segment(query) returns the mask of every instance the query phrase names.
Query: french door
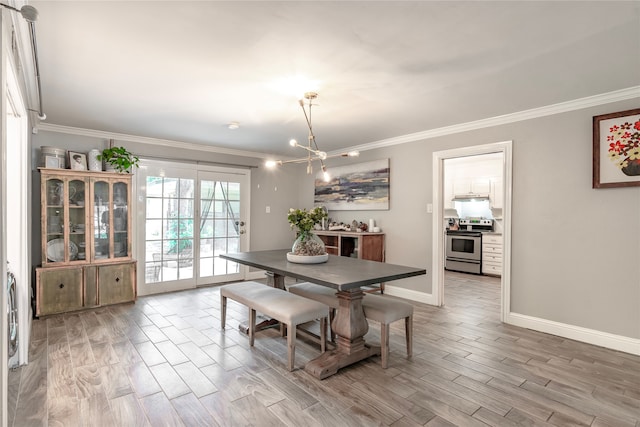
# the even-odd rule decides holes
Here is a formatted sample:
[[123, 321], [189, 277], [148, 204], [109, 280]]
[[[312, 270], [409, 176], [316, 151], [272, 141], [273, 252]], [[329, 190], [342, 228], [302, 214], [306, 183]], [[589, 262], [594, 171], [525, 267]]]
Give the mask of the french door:
[[166, 167], [166, 163], [143, 161], [138, 171], [138, 224], [144, 224], [138, 234], [138, 241], [145, 242], [138, 251], [138, 260], [144, 259], [144, 268], [139, 264], [139, 270], [143, 270], [139, 276], [138, 294], [143, 295], [191, 288], [202, 285], [244, 279], [245, 268], [220, 258], [220, 254], [248, 250], [249, 170], [188, 165], [187, 169], [179, 166]]
[[202, 172], [198, 173], [199, 201], [199, 219], [197, 231], [199, 238], [197, 285], [216, 283], [233, 280], [240, 280], [244, 278], [244, 269], [237, 263], [220, 258], [221, 254], [246, 251], [248, 210], [243, 210], [249, 203], [245, 199], [248, 188], [248, 182], [247, 175], [242, 175], [217, 172]]

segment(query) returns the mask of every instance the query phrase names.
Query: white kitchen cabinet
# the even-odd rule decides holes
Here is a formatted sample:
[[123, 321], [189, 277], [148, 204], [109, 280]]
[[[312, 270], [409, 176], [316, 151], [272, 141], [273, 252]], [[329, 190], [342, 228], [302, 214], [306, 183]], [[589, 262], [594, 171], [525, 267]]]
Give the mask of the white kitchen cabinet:
[[446, 209], [455, 209], [455, 204], [452, 200], [454, 196], [454, 185], [452, 180], [451, 180], [444, 183], [443, 194], [443, 207]]
[[454, 195], [474, 194], [489, 195], [491, 188], [490, 178], [464, 178], [458, 178], [454, 180], [453, 185], [453, 189]]
[[484, 233], [482, 237], [482, 274], [498, 276], [501, 276], [502, 272], [503, 254], [503, 238], [502, 234], [494, 233]]
[[491, 186], [490, 197], [490, 204], [491, 208], [498, 208], [503, 209], [503, 182], [501, 178], [492, 178], [490, 181]]

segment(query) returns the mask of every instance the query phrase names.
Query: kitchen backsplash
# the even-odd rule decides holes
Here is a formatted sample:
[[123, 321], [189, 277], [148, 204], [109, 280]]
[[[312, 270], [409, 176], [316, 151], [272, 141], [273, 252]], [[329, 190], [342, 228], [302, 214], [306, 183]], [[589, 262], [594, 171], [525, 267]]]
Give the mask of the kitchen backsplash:
[[493, 217], [490, 207], [489, 201], [475, 201], [473, 202], [455, 202], [455, 206], [457, 211], [460, 218], [466, 218], [475, 217], [492, 219]]

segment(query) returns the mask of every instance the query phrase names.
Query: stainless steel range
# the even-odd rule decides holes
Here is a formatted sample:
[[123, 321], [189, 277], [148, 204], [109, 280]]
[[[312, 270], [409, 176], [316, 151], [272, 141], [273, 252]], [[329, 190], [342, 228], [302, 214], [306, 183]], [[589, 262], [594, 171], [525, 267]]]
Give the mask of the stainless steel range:
[[459, 220], [460, 228], [457, 230], [450, 229], [446, 231], [446, 245], [445, 270], [458, 271], [477, 274], [481, 274], [482, 248], [482, 231], [493, 231], [493, 220], [481, 218], [468, 218]]

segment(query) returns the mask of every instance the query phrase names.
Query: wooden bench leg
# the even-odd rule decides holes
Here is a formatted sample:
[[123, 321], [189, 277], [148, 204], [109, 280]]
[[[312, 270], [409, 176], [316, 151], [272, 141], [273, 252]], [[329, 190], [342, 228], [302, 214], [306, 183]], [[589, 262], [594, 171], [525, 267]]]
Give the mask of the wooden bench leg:
[[[334, 308], [330, 308], [329, 315], [329, 324], [330, 326], [333, 325], [333, 321], [335, 317], [336, 313], [336, 311]], [[336, 335], [333, 329], [333, 327], [330, 327], [330, 340], [332, 343], [336, 341], [335, 340]]]
[[226, 325], [226, 315], [227, 301], [227, 297], [221, 295], [221, 329], [224, 330]]
[[288, 367], [289, 371], [293, 371], [294, 367], [295, 351], [296, 333], [297, 325], [287, 325], [287, 331], [288, 353]]
[[413, 318], [414, 317], [410, 316], [405, 319], [405, 329], [406, 339], [407, 353], [407, 357], [410, 358], [412, 357], [412, 344], [413, 338], [412, 340], [413, 322]]
[[383, 369], [387, 369], [388, 365], [389, 349], [389, 338], [390, 328], [389, 324], [381, 324], [381, 363]]
[[255, 310], [250, 308], [249, 311], [249, 340], [250, 346], [254, 346], [255, 333], [256, 321], [256, 312]]
[[320, 319], [320, 330], [321, 338], [320, 336], [321, 352], [325, 353], [326, 349], [327, 327], [327, 317], [324, 317]]

